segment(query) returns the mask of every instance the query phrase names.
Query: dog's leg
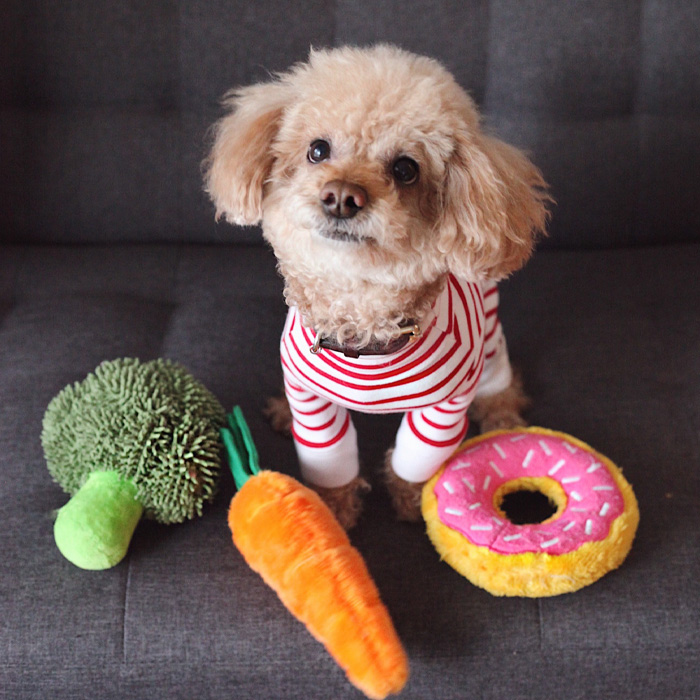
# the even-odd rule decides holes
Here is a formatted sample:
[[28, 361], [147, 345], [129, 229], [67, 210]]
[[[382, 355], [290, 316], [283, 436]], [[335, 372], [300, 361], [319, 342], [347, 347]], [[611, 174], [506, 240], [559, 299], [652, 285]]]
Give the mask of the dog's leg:
[[355, 526], [361, 514], [363, 505], [363, 497], [371, 488], [368, 482], [360, 477], [356, 477], [346, 485], [337, 487], [329, 488], [308, 484], [309, 488], [316, 491], [333, 513], [340, 524], [345, 530], [349, 530]]
[[395, 447], [386, 454], [384, 470], [386, 482], [396, 514], [400, 520], [417, 521], [421, 518], [421, 494], [423, 485], [460, 444], [466, 433], [468, 425], [467, 410], [468, 406], [467, 397], [457, 397], [438, 405], [412, 411], [405, 415], [397, 434]]
[[398, 519], [402, 521], [417, 522], [421, 519], [421, 501], [424, 482], [410, 482], [399, 477], [393, 469], [392, 460], [394, 448], [390, 448], [385, 455], [384, 472], [384, 477], [394, 510]]
[[520, 374], [514, 373], [511, 383], [505, 390], [489, 395], [477, 395], [469, 410], [469, 417], [478, 424], [482, 433], [494, 430], [509, 429], [528, 425], [522, 416], [523, 411], [529, 406], [530, 401], [524, 391]]
[[485, 358], [484, 367], [477, 388], [476, 395], [469, 409], [469, 418], [479, 424], [482, 433], [498, 429], [508, 429], [527, 425], [521, 414], [529, 406], [529, 400], [525, 394], [520, 376], [513, 371], [509, 358], [505, 336], [498, 315], [499, 296], [497, 286], [492, 283], [484, 287], [484, 302], [486, 315], [484, 348]]
[[285, 386], [286, 396], [268, 400], [266, 412], [274, 428], [292, 435], [304, 481], [321, 496], [344, 528], [349, 529], [355, 525], [362, 510], [363, 496], [369, 489], [369, 484], [359, 476], [359, 461], [356, 432], [349, 413], [345, 408], [333, 403], [287, 380]]

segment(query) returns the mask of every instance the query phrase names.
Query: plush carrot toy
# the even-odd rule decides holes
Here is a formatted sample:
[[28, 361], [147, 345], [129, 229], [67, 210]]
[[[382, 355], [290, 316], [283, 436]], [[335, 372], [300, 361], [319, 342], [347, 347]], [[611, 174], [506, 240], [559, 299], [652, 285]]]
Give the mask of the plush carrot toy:
[[329, 509], [316, 493], [285, 474], [259, 469], [257, 453], [240, 408], [236, 407], [228, 417], [229, 428], [223, 430], [222, 435], [238, 490], [231, 503], [228, 518], [234, 543], [250, 566], [273, 588], [289, 611], [299, 619], [345, 671], [350, 682], [371, 698], [380, 699], [403, 689], [408, 677], [408, 664], [406, 655], [363, 559]]

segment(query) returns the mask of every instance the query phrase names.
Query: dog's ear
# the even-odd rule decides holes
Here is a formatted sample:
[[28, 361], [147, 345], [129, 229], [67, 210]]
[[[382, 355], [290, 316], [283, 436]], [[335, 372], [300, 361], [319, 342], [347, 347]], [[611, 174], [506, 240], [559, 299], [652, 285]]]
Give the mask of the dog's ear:
[[210, 154], [204, 163], [205, 175], [205, 188], [215, 205], [217, 221], [223, 213], [228, 221], [241, 225], [255, 225], [262, 219], [262, 208], [265, 184], [273, 166], [274, 158], [272, 144], [277, 134], [282, 113], [291, 100], [289, 87], [281, 82], [272, 82], [243, 88], [226, 95], [225, 104], [231, 111], [213, 127], [214, 142]]
[[531, 255], [537, 236], [545, 233], [545, 226], [548, 216], [547, 203], [552, 201], [541, 173], [519, 150], [493, 138], [488, 137], [473, 128], [463, 128], [455, 134], [455, 148], [447, 166], [443, 192], [443, 213], [439, 243], [441, 252], [445, 254], [450, 271], [466, 279], [501, 279], [522, 266]]

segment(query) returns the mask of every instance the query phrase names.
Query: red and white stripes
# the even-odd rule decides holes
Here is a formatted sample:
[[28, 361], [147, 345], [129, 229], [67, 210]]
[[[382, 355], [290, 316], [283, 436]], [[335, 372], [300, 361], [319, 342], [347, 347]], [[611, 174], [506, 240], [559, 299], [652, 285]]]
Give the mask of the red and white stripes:
[[[313, 331], [303, 326], [295, 308], [290, 309], [281, 343], [281, 354], [286, 391], [293, 417], [293, 434], [304, 478], [318, 486], [343, 486], [359, 472], [356, 437], [348, 409], [377, 413], [406, 412], [398, 433], [393, 462], [398, 475], [410, 481], [422, 481], [428, 478], [462, 441], [468, 425], [466, 411], [476, 392], [492, 394], [510, 384], [510, 367], [498, 317], [498, 295], [495, 284], [482, 290], [478, 285], [462, 283], [450, 276], [445, 289], [436, 302], [433, 315], [426, 322], [420, 339], [392, 355], [364, 356], [353, 360], [326, 348], [314, 355], [308, 350], [315, 340]], [[482, 371], [487, 381], [486, 391], [479, 381]]]
[[392, 457], [392, 467], [399, 476], [408, 481], [421, 482], [430, 478], [444, 461], [449, 457], [464, 439], [469, 424], [467, 410], [471, 399], [467, 394], [438, 405], [408, 412], [404, 416], [397, 435], [396, 444]]
[[477, 389], [476, 395], [492, 395], [501, 391], [510, 385], [512, 378], [512, 374], [504, 336], [498, 315], [499, 296], [497, 286], [494, 282], [484, 287], [483, 293], [485, 316], [485, 324], [484, 347], [485, 359], [484, 366]]

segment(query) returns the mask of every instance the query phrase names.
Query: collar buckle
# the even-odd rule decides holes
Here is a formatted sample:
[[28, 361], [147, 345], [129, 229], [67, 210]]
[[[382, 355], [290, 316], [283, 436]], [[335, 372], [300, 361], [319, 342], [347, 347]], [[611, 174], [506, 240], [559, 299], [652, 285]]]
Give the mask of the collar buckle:
[[356, 359], [361, 355], [382, 355], [391, 354], [403, 348], [406, 344], [415, 342], [421, 336], [423, 331], [418, 323], [411, 322], [400, 328], [399, 337], [387, 343], [379, 344], [371, 344], [367, 347], [357, 348], [349, 344], [340, 344], [332, 338], [325, 337], [317, 331], [313, 344], [309, 347], [309, 352], [316, 355], [323, 348], [343, 353], [347, 357]]
[[400, 333], [402, 336], [407, 335], [409, 336], [408, 341], [410, 343], [415, 342], [422, 334], [422, 330], [420, 326], [415, 322], [414, 324], [401, 328]]

